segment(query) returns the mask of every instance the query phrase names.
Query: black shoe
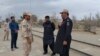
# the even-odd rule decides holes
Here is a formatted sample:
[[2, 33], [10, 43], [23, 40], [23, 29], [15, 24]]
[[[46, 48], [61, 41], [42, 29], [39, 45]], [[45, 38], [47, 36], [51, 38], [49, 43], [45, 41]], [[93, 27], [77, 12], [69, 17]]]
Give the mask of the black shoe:
[[47, 53], [48, 52], [44, 52], [43, 55], [46, 55]]
[[56, 53], [52, 53], [51, 56], [55, 56]]
[[15, 47], [15, 49], [20, 49], [17, 47]]

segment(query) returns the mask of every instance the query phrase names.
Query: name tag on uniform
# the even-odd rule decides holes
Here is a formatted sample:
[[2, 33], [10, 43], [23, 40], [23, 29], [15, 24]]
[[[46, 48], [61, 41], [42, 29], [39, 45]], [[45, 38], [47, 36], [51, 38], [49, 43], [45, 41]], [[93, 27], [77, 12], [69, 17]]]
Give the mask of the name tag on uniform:
[[67, 22], [67, 26], [71, 25], [70, 24], [70, 22]]
[[67, 26], [71, 25], [70, 24], [70, 21], [68, 19], [67, 21]]

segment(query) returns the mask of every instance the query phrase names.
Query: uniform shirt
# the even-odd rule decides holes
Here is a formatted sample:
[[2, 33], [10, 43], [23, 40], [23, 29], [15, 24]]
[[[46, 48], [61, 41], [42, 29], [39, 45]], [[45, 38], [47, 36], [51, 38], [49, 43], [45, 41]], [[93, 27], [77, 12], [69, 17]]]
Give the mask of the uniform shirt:
[[63, 45], [64, 40], [65, 41], [67, 41], [67, 45], [66, 48], [69, 48], [70, 46], [70, 45], [72, 38], [71, 34], [72, 30], [73, 24], [72, 20], [68, 17], [67, 19], [66, 17], [65, 21], [64, 19], [61, 25], [60, 24], [59, 28], [56, 39], [55, 46], [55, 52], [58, 53], [63, 54], [64, 47], [63, 49], [64, 46]]
[[4, 25], [4, 30], [9, 31], [9, 22], [5, 22]]
[[32, 37], [32, 26], [31, 22], [24, 19], [21, 23], [21, 27], [22, 37]]
[[64, 32], [63, 36], [64, 35], [63, 39], [66, 41], [69, 41], [67, 40], [71, 39], [71, 35], [73, 24], [71, 19], [69, 18], [68, 18], [64, 20], [63, 21], [60, 27], [59, 26], [59, 31], [63, 31]]

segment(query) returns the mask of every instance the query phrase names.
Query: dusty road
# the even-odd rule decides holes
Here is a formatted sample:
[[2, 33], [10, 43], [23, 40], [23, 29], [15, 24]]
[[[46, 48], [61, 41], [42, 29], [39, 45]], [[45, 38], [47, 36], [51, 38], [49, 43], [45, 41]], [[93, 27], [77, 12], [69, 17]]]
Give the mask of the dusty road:
[[[16, 50], [12, 52], [10, 49], [10, 44], [11, 40], [7, 41], [3, 41], [3, 37], [4, 33], [2, 29], [0, 29], [0, 56], [23, 56], [23, 47], [22, 42], [23, 44], [22, 40], [20, 32], [19, 31], [18, 44], [17, 42], [19, 49], [16, 49]], [[32, 51], [30, 55], [31, 56], [43, 56], [42, 53], [43, 53], [42, 44], [42, 39], [38, 38], [35, 36], [34, 37], [34, 41], [32, 45]], [[73, 50], [70, 51], [70, 56], [87, 56], [82, 54], [81, 54]], [[48, 55], [45, 56], [50, 56], [51, 52], [51, 51], [50, 49]], [[58, 56], [57, 54], [56, 56]], [[10, 36], [9, 35], [9, 37], [10, 37]]]

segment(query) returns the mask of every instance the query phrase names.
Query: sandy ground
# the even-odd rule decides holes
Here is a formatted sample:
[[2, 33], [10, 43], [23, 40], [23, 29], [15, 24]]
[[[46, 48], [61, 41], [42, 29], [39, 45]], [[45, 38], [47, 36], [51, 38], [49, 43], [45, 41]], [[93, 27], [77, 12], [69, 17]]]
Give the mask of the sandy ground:
[[[7, 41], [3, 41], [3, 37], [4, 33], [2, 29], [0, 29], [0, 56], [23, 56], [23, 45], [21, 44], [23, 44], [21, 36], [21, 34], [19, 32], [18, 43], [17, 42], [19, 49], [16, 49], [16, 50], [12, 52], [10, 49], [10, 46], [11, 40]], [[38, 38], [34, 36], [34, 41], [32, 45], [32, 53], [31, 51], [30, 56], [45, 56], [41, 53], [43, 53], [42, 43], [42, 39]], [[84, 55], [83, 55], [75, 51], [71, 50], [70, 52], [70, 56], [86, 56]], [[48, 55], [44, 55], [46, 56], [50, 56], [51, 52], [51, 51], [50, 49]], [[56, 56], [58, 56], [57, 54]], [[10, 36], [9, 35], [9, 37], [10, 37]]]

